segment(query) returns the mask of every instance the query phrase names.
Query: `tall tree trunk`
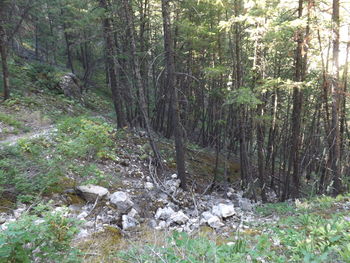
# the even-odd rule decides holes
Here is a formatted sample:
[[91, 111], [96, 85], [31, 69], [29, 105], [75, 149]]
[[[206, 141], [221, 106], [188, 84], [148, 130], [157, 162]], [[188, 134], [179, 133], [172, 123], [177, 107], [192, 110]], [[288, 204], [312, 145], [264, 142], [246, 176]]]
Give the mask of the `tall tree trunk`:
[[150, 144], [155, 156], [157, 164], [161, 166], [162, 164], [162, 160], [157, 146], [155, 143], [153, 136], [147, 109], [146, 98], [144, 92], [144, 86], [141, 75], [141, 71], [140, 64], [137, 54], [135, 39], [135, 34], [134, 23], [133, 12], [129, 0], [122, 0], [123, 4], [128, 27], [130, 35], [130, 43], [133, 66], [136, 82], [137, 89], [139, 93], [139, 105], [145, 124], [149, 139]]
[[[291, 190], [292, 197], [297, 197], [299, 193], [300, 183], [300, 154], [301, 132], [301, 118], [302, 108], [303, 94], [300, 86], [296, 84], [293, 90], [293, 107], [291, 123], [291, 127], [292, 133], [290, 138], [291, 148], [290, 146], [289, 159], [287, 173], [285, 181], [285, 187], [282, 200], [288, 199], [290, 193], [289, 190]], [[295, 75], [294, 80], [297, 82], [303, 82], [303, 68], [305, 68], [303, 65], [303, 58], [302, 54], [304, 38], [303, 37], [303, 31], [299, 29], [297, 40], [297, 45], [295, 59]], [[303, 14], [303, 0], [299, 0], [298, 14], [298, 18], [301, 19]], [[291, 175], [292, 177], [292, 187], [289, 186]]]
[[343, 155], [345, 155], [345, 132], [347, 128], [346, 115], [346, 105], [348, 78], [348, 65], [349, 61], [350, 43], [350, 24], [348, 27], [348, 35], [349, 39], [347, 44], [346, 51], [345, 64], [343, 72], [342, 83], [343, 88], [342, 91], [343, 95], [341, 108], [340, 115], [340, 151], [341, 157], [340, 155], [340, 160], [344, 160]]
[[106, 0], [99, 0], [100, 7], [105, 10], [103, 21], [103, 31], [105, 40], [106, 48], [106, 63], [108, 72], [109, 84], [111, 88], [113, 101], [117, 117], [117, 124], [120, 129], [126, 125], [125, 116], [122, 107], [121, 95], [120, 86], [118, 85], [118, 81], [116, 71], [115, 54], [116, 56], [115, 45], [113, 35], [113, 30], [111, 21], [108, 15], [109, 9]]
[[65, 21], [64, 20], [64, 11], [62, 7], [61, 10], [61, 15], [63, 20], [62, 27], [63, 25], [64, 36], [66, 44], [67, 60], [68, 67], [70, 68], [72, 73], [75, 74], [74, 68], [73, 65], [73, 60], [71, 50], [71, 44], [69, 39], [69, 35], [67, 31], [67, 25]]
[[3, 82], [4, 96], [4, 100], [5, 100], [9, 99], [10, 95], [9, 73], [7, 61], [7, 38], [4, 26], [5, 22], [5, 16], [4, 12], [6, 7], [4, 2], [0, 7], [0, 48], [2, 67]]
[[169, 0], [162, 0], [162, 13], [163, 19], [164, 41], [165, 56], [166, 60], [167, 79], [167, 83], [172, 95], [171, 103], [173, 124], [175, 141], [176, 155], [176, 159], [178, 176], [181, 181], [181, 185], [182, 189], [186, 190], [186, 181], [185, 158], [185, 152], [183, 142], [183, 137], [180, 119], [178, 101], [178, 96], [176, 86], [175, 65], [174, 54], [172, 38], [171, 33], [171, 27], [169, 7]]
[[333, 0], [333, 12], [332, 16], [333, 26], [333, 47], [332, 70], [332, 80], [331, 84], [332, 100], [332, 111], [331, 132], [330, 136], [332, 140], [332, 143], [330, 147], [330, 158], [332, 174], [333, 183], [334, 187], [333, 194], [336, 195], [341, 192], [340, 167], [340, 143], [339, 120], [339, 103], [340, 99], [339, 76], [339, 28], [340, 24], [339, 7], [339, 0]]

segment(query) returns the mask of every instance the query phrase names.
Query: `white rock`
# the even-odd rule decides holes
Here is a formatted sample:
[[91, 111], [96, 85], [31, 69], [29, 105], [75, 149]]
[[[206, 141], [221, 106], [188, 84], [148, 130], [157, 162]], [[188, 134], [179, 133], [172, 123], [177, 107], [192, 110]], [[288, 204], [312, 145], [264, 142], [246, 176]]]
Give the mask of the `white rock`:
[[133, 208], [129, 211], [128, 216], [131, 217], [135, 218], [139, 216], [138, 213], [139, 212], [135, 209]]
[[146, 182], [144, 185], [145, 189], [150, 190], [154, 189], [154, 184], [150, 182]]
[[175, 211], [170, 207], [166, 207], [164, 208], [159, 208], [156, 213], [155, 215], [155, 219], [160, 220], [168, 220], [174, 213], [175, 215]]
[[95, 222], [91, 221], [87, 221], [84, 223], [84, 227], [87, 228], [93, 228], [95, 226]]
[[0, 224], [3, 224], [7, 221], [5, 217], [0, 217]]
[[253, 205], [249, 199], [245, 198], [240, 198], [242, 199], [239, 199], [238, 203], [240, 208], [244, 211], [251, 211], [253, 209]]
[[81, 229], [81, 230], [77, 235], [77, 239], [85, 238], [89, 236], [89, 231], [86, 229]]
[[24, 205], [20, 204], [17, 209], [16, 208], [13, 212], [14, 216], [16, 219], [19, 218], [26, 209], [26, 205]]
[[86, 201], [91, 202], [95, 202], [97, 198], [100, 199], [101, 199], [108, 196], [109, 192], [108, 189], [105, 188], [100, 186], [89, 184], [90, 185], [85, 185], [79, 186], [76, 188], [78, 192]]
[[84, 211], [78, 215], [77, 218], [79, 219], [83, 219], [88, 216], [88, 213], [85, 211]]
[[123, 215], [122, 218], [122, 226], [123, 230], [129, 230], [136, 227], [137, 225], [138, 227], [139, 222], [134, 218], [127, 215]]
[[183, 211], [179, 211], [175, 213], [170, 217], [169, 222], [171, 223], [175, 223], [181, 225], [186, 223], [189, 219], [189, 218], [185, 213], [184, 215]]
[[211, 212], [207, 211], [206, 211], [204, 212], [203, 212], [201, 216], [204, 221], [206, 222], [211, 218], [214, 216]]
[[198, 224], [199, 222], [199, 218], [193, 218], [189, 220], [190, 224]]
[[34, 221], [34, 225], [39, 225], [45, 222], [45, 220], [43, 219], [38, 219]]
[[212, 212], [215, 215], [222, 218], [226, 218], [234, 215], [235, 213], [234, 207], [231, 203], [230, 205], [221, 203], [213, 207]]
[[223, 227], [224, 225], [221, 221], [219, 217], [218, 216], [214, 216], [210, 218], [207, 223], [208, 223], [209, 226], [216, 229]]
[[108, 215], [112, 215], [115, 214], [115, 211], [111, 210], [108, 210], [107, 213]]
[[131, 198], [129, 194], [121, 191], [117, 191], [119, 192], [116, 192], [111, 195], [110, 196], [110, 202], [114, 205], [115, 205], [118, 210], [118, 212], [125, 213], [126, 213], [131, 209], [134, 204], [131, 200]]
[[181, 182], [179, 179], [173, 179], [165, 181], [165, 187], [171, 194], [177, 191], [180, 186]]
[[160, 221], [157, 227], [155, 227], [155, 229], [160, 230], [167, 228], [168, 224], [164, 221]]
[[157, 227], [157, 223], [155, 219], [151, 219], [148, 223], [148, 226], [151, 228], [156, 228]]
[[177, 174], [172, 174], [171, 177], [173, 179], [177, 179], [178, 178]]

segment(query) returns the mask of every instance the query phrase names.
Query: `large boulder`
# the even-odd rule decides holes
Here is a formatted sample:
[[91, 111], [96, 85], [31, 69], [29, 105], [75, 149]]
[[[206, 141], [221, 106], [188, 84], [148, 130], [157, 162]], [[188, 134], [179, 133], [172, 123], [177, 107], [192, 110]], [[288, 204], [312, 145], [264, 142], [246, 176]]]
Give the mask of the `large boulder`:
[[181, 183], [182, 182], [178, 179], [168, 179], [170, 180], [166, 180], [164, 184], [165, 188], [167, 189], [170, 194], [176, 193], [179, 188]]
[[175, 215], [175, 211], [170, 207], [166, 207], [164, 208], [159, 208], [156, 213], [155, 215], [155, 219], [160, 220], [168, 220], [174, 213]]
[[123, 230], [130, 230], [138, 226], [139, 224], [139, 222], [134, 218], [128, 215], [123, 215], [122, 218], [122, 226]]
[[79, 79], [78, 80], [77, 76], [72, 73], [68, 73], [64, 75], [63, 75], [60, 80], [58, 84], [58, 89], [59, 89], [63, 92], [65, 96], [72, 98], [78, 99], [79, 100], [81, 99], [82, 91], [82, 86]]
[[215, 215], [222, 218], [226, 218], [234, 215], [235, 213], [234, 206], [231, 204], [225, 204], [221, 203], [213, 207], [212, 212]]
[[169, 222], [170, 224], [175, 223], [181, 225], [185, 224], [189, 219], [189, 218], [185, 213], [184, 215], [183, 211], [179, 211], [171, 215], [170, 219], [169, 217]]
[[117, 191], [119, 192], [116, 192], [111, 195], [110, 196], [110, 202], [117, 208], [120, 213], [124, 214], [126, 213], [133, 207], [134, 203], [133, 203], [129, 194], [121, 191]]
[[95, 199], [101, 199], [106, 197], [110, 194], [109, 193], [108, 189], [105, 188], [100, 186], [89, 184], [90, 185], [86, 185], [78, 186], [76, 189], [77, 193], [84, 199], [89, 202], [93, 202], [97, 200]]
[[209, 226], [215, 229], [216, 229], [220, 228], [224, 226], [224, 222], [223, 224], [218, 216], [214, 216], [210, 218], [207, 223], [208, 223]]
[[210, 218], [214, 217], [214, 216], [211, 212], [207, 211], [206, 211], [202, 213], [201, 218], [201, 222], [207, 223]]
[[246, 198], [242, 198], [238, 200], [238, 204], [240, 208], [244, 211], [249, 211], [253, 210], [253, 206], [254, 207], [250, 200]]

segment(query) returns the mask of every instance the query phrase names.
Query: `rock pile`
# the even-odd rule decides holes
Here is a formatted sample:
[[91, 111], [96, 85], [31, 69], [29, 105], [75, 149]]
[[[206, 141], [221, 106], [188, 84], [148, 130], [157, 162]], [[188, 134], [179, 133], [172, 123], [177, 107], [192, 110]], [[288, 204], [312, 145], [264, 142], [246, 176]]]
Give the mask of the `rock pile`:
[[[153, 228], [159, 230], [165, 229], [190, 232], [197, 230], [202, 226], [208, 226], [218, 231], [224, 232], [240, 227], [244, 227], [244, 222], [255, 220], [252, 211], [254, 207], [250, 200], [242, 197], [242, 193], [237, 193], [231, 188], [229, 198], [224, 198], [217, 194], [208, 195], [192, 194], [184, 192], [179, 188], [180, 182], [175, 174], [161, 184], [168, 190], [167, 194], [157, 188], [150, 178], [144, 178], [145, 182], [135, 181], [128, 181], [127, 187], [121, 191], [110, 193], [108, 189], [97, 185], [89, 185], [79, 186], [74, 190], [68, 191], [70, 194], [75, 193], [82, 197], [87, 203], [81, 205], [73, 204], [69, 205], [69, 216], [85, 221], [77, 238], [83, 238], [94, 232], [103, 230], [106, 227], [111, 227], [119, 229], [123, 231], [132, 231], [138, 228], [141, 224], [146, 223]], [[4, 216], [0, 216], [0, 224], [6, 227], [6, 223], [19, 217], [26, 207], [20, 207], [14, 211], [14, 216], [10, 218]], [[63, 207], [58, 207], [55, 209], [60, 209]]]

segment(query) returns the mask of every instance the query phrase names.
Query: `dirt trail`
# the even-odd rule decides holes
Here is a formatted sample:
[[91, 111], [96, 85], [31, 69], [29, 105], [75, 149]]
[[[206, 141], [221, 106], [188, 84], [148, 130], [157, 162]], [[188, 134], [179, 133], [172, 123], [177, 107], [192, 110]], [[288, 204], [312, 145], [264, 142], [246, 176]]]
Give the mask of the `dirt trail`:
[[37, 138], [41, 136], [48, 136], [52, 133], [56, 131], [56, 129], [54, 125], [49, 125], [51, 126], [46, 126], [36, 130], [32, 132], [26, 133], [10, 136], [9, 137], [4, 139], [5, 140], [0, 140], [0, 148], [1, 148], [5, 145], [14, 145], [21, 139], [32, 139]]

